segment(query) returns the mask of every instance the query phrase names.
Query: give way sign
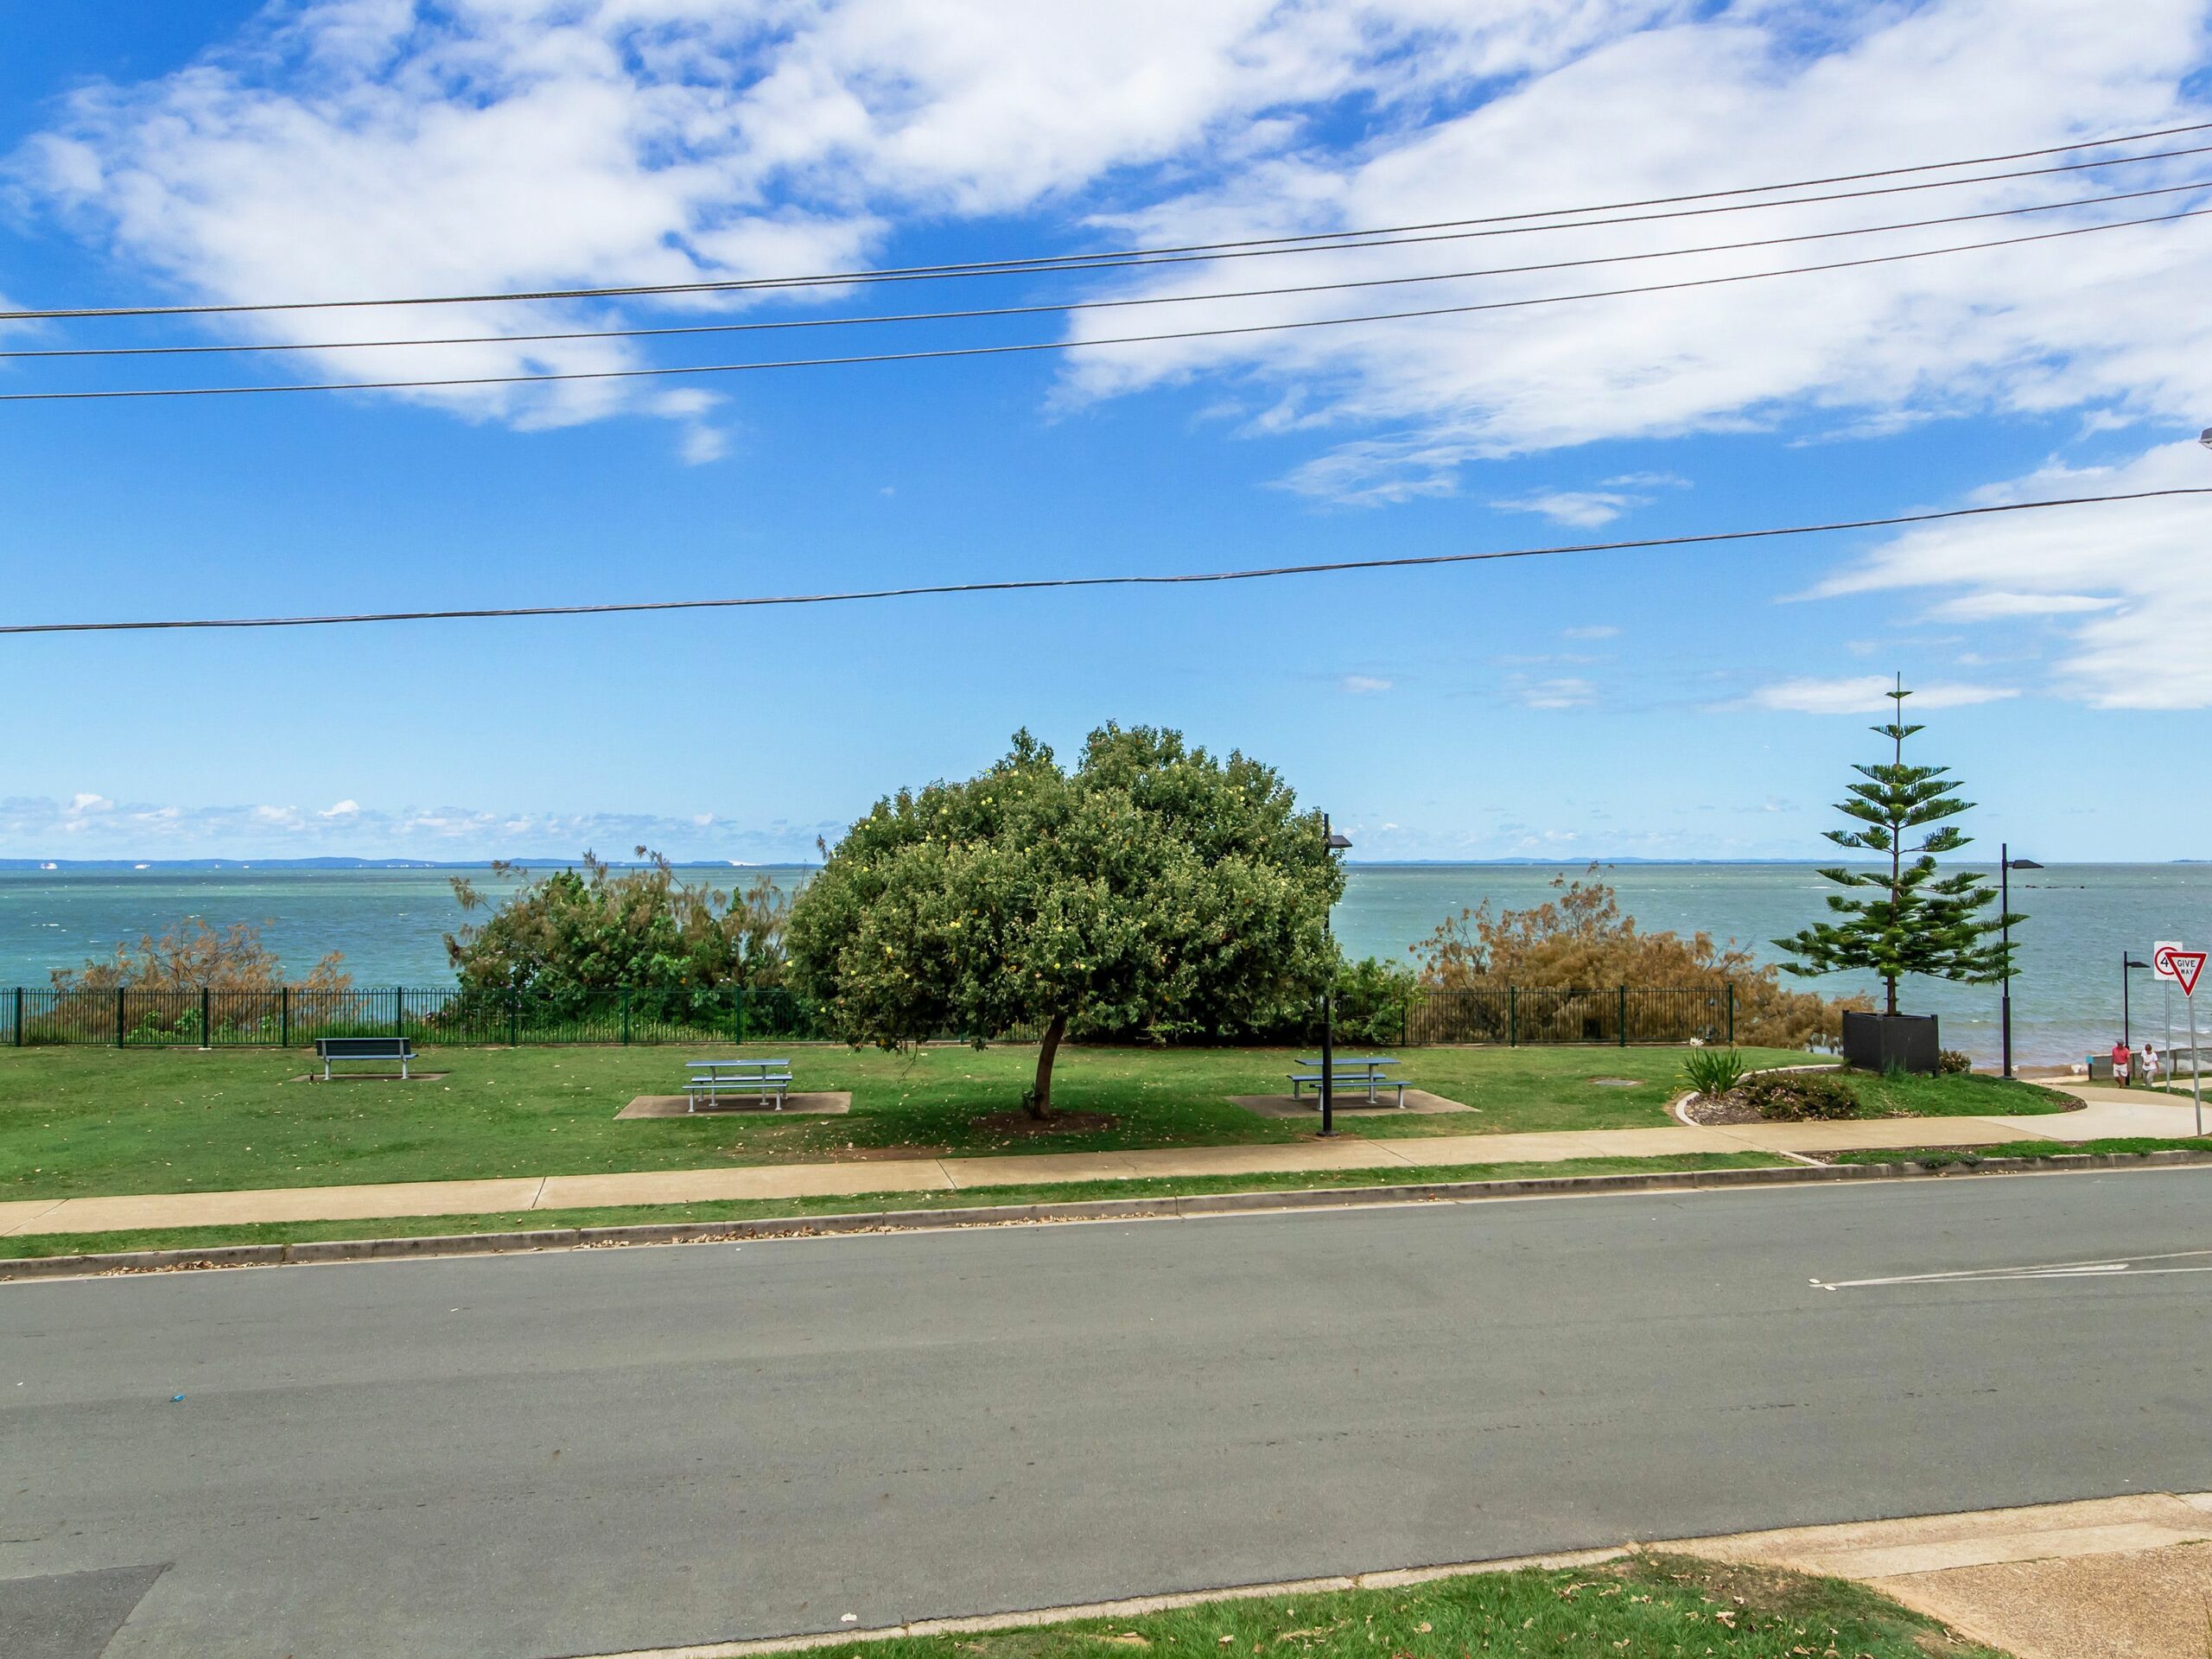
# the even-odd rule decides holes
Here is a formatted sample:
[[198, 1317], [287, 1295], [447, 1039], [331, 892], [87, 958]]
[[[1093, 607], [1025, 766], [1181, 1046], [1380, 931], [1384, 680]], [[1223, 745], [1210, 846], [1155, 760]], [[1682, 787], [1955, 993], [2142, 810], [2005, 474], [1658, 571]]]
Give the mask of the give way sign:
[[2207, 960], [2207, 952], [2201, 950], [2186, 950], [2175, 944], [2161, 943], [2153, 950], [2153, 966], [2158, 976], [2170, 978], [2178, 983], [2186, 997], [2193, 997], [2194, 989]]

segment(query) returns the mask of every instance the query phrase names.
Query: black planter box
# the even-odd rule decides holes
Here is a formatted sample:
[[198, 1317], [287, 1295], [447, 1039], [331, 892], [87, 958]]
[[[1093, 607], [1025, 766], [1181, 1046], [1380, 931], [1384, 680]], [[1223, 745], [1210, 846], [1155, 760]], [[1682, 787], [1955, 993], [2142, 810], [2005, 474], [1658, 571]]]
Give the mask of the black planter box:
[[1940, 1042], [1936, 1015], [1892, 1015], [1846, 1011], [1842, 1017], [1842, 1050], [1847, 1066], [1881, 1073], [1894, 1066], [1912, 1073], [1933, 1075], [1939, 1070]]

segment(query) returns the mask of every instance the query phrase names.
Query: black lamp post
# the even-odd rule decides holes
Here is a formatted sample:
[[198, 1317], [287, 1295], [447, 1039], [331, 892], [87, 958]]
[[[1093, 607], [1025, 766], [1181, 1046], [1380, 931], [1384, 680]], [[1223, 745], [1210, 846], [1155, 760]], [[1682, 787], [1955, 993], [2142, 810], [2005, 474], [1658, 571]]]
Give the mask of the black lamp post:
[[2132, 1026], [2130, 1005], [2130, 981], [2128, 976], [2131, 970], [2150, 969], [2150, 963], [2134, 959], [2123, 949], [2122, 976], [2123, 1003], [2123, 1041], [2132, 1052]]
[[[1322, 1122], [1320, 1135], [1325, 1137], [1333, 1136], [1333, 1047], [1332, 1008], [1335, 968], [1334, 954], [1332, 949], [1327, 967], [1329, 976], [1323, 993], [1320, 1089]], [[1324, 813], [1325, 849], [1332, 856], [1351, 847], [1351, 841], [1332, 830], [1328, 815]], [[1332, 938], [1329, 916], [1325, 910], [1325, 938]]]
[[2000, 843], [2000, 914], [2002, 925], [2001, 939], [2005, 968], [2000, 998], [2001, 1074], [2007, 1080], [2013, 1077], [2010, 982], [2012, 976], [2009, 935], [2009, 870], [2013, 861], [2009, 859], [2009, 843]]

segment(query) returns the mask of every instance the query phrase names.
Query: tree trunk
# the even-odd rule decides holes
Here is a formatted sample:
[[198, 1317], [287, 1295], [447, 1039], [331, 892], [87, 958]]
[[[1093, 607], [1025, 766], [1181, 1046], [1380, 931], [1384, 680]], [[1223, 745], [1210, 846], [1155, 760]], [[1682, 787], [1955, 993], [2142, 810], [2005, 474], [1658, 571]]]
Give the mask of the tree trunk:
[[1885, 976], [1886, 996], [1885, 1013], [1893, 1016], [1898, 1014], [1897, 999], [1897, 976]]
[[1065, 1013], [1057, 1013], [1052, 1017], [1041, 1039], [1033, 1087], [1024, 1099], [1025, 1110], [1033, 1118], [1042, 1119], [1050, 1114], [1052, 1075], [1058, 1048], [1065, 1034], [1068, 1020]]

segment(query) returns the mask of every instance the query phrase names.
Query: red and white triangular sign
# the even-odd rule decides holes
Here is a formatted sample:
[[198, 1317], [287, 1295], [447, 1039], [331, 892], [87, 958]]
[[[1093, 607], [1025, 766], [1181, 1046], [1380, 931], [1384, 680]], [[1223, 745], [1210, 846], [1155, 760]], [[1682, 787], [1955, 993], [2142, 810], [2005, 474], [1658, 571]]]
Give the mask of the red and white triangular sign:
[[2175, 950], [2166, 953], [2175, 977], [2186, 996], [2193, 996], [2194, 989], [2207, 960], [2207, 951]]

